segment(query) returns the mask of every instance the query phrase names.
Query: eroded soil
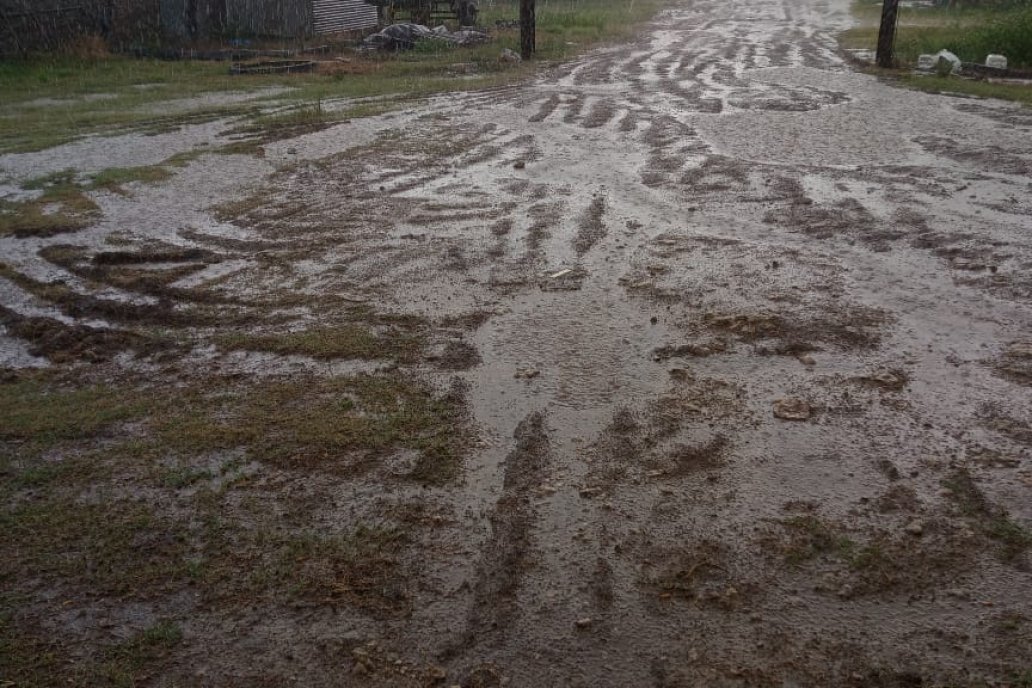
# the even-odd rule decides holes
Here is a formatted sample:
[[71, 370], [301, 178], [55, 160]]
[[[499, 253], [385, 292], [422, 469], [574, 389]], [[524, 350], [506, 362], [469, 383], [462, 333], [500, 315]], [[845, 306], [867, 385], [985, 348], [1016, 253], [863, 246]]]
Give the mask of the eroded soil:
[[[832, 36], [848, 23], [845, 6], [797, 0], [687, 1], [662, 14], [637, 42], [594, 53], [523, 86], [436, 98], [417, 111], [367, 118], [264, 146], [261, 157], [203, 154], [160, 184], [90, 194], [103, 218], [87, 227], [50, 236], [0, 237], [3, 387], [5, 644], [9, 671], [25, 685], [54, 675], [95, 686], [128, 675], [139, 685], [806, 686], [1027, 685], [1032, 678], [1032, 343], [1032, 127], [1015, 107], [902, 91], [848, 69]], [[72, 167], [83, 148], [146, 144], [116, 139], [0, 159], [14, 181]]]

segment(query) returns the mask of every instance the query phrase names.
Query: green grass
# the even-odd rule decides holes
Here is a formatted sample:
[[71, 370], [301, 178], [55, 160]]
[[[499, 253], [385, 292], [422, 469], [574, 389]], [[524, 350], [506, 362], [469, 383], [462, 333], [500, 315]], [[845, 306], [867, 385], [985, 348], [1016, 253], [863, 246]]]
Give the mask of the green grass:
[[156, 447], [186, 455], [245, 448], [250, 458], [289, 468], [308, 470], [318, 468], [333, 472], [353, 473], [388, 452], [407, 448], [419, 454], [409, 478], [428, 484], [443, 484], [458, 474], [468, 437], [460, 399], [436, 395], [422, 384], [398, 374], [317, 380], [273, 381], [241, 389], [228, 388], [217, 392], [183, 391], [165, 412], [157, 412], [151, 422]]
[[73, 666], [67, 664], [60, 651], [60, 643], [40, 633], [30, 633], [20, 628], [8, 617], [1, 617], [0, 622], [0, 673], [3, 677], [2, 684], [24, 688], [47, 688], [58, 685], [80, 688], [92, 687], [133, 688], [155, 672], [172, 651], [182, 644], [183, 632], [174, 622], [163, 620], [120, 643], [102, 648], [97, 657], [83, 660]]
[[68, 388], [30, 378], [6, 384], [0, 384], [0, 440], [30, 441], [40, 445], [51, 445], [61, 441], [82, 439], [94, 437], [114, 424], [137, 418], [146, 413], [147, 407], [132, 395], [127, 395], [125, 391], [105, 386], [92, 386]]
[[[240, 387], [215, 383], [198, 388], [156, 390], [124, 389], [93, 386], [69, 389], [32, 379], [0, 385], [0, 440], [30, 446], [19, 453], [26, 462], [7, 468], [23, 485], [48, 482], [60, 472], [30, 458], [62, 443], [95, 439], [107, 434], [117, 440], [116, 424], [131, 420], [143, 421], [149, 435], [135, 438], [129, 458], [134, 463], [167, 455], [188, 457], [241, 449], [251, 458], [285, 467], [353, 472], [395, 450], [409, 449], [418, 455], [408, 478], [426, 484], [442, 484], [458, 475], [469, 437], [462, 398], [436, 393], [426, 385], [398, 373], [342, 378], [259, 382]], [[159, 478], [167, 486], [185, 486], [204, 478], [204, 470], [185, 467]], [[113, 449], [109, 457], [116, 461], [118, 452]]]
[[172, 172], [165, 165], [146, 166], [119, 168], [108, 168], [89, 177], [89, 185], [91, 189], [103, 189], [119, 193], [125, 193], [123, 186], [130, 183], [156, 184], [167, 180], [172, 176]]
[[88, 505], [62, 496], [5, 507], [0, 514], [0, 543], [6, 555], [0, 566], [0, 579], [20, 578], [29, 575], [45, 578], [76, 578], [92, 592], [133, 596], [146, 596], [163, 586], [182, 578], [186, 546], [176, 534], [174, 526], [159, 519], [143, 503], [108, 501]]
[[[1011, 68], [1032, 69], [1032, 7], [1004, 3], [996, 6], [956, 7], [904, 7], [900, 9], [894, 55], [899, 64], [906, 69], [914, 68], [920, 54], [932, 54], [947, 48], [965, 61], [982, 63], [989, 53], [1004, 54]], [[988, 98], [999, 98], [1032, 105], [1032, 87], [1020, 84], [995, 83], [952, 76], [945, 77], [899, 73], [893, 75], [905, 86], [919, 90], [936, 93], [955, 93]], [[840, 44], [845, 49], [876, 49], [881, 3], [865, 1], [852, 3], [852, 12], [859, 25], [838, 35]]]
[[982, 63], [989, 53], [1004, 54], [1008, 59], [1009, 66], [1017, 68], [1032, 68], [1032, 7], [995, 12], [959, 12], [952, 16], [946, 15], [948, 23], [941, 25], [901, 25], [898, 31], [896, 47], [901, 59], [915, 63], [917, 55], [934, 53], [941, 49], [951, 50], [965, 61]]
[[[348, 63], [329, 63], [323, 73], [261, 76], [229, 76], [227, 63], [135, 59], [118, 56], [88, 60], [58, 57], [0, 61], [0, 93], [5, 94], [0, 109], [0, 153], [34, 151], [65, 143], [90, 133], [109, 135], [131, 131], [151, 133], [173, 130], [181, 125], [228, 117], [255, 118], [264, 116], [257, 108], [340, 99], [417, 98], [441, 92], [491, 87], [521, 79], [533, 73], [534, 65], [511, 65], [498, 60], [502, 48], [518, 49], [519, 38], [517, 29], [494, 29], [494, 21], [518, 18], [517, 0], [500, 0], [482, 12], [482, 24], [492, 31], [494, 41], [475, 47], [428, 47], [405, 53], [369, 55], [348, 54]], [[628, 39], [669, 0], [538, 0], [538, 59], [544, 61], [564, 60], [604, 42]], [[254, 92], [269, 87], [292, 88], [289, 93], [259, 98], [258, 102], [200, 106], [183, 113], [161, 114], [161, 102], [219, 92]], [[451, 67], [456, 63], [473, 64], [472, 73], [457, 73]], [[359, 117], [368, 105], [360, 103], [343, 117]], [[38, 103], [41, 98], [63, 100], [62, 104]], [[264, 124], [282, 125], [273, 118]], [[375, 104], [371, 110], [383, 109], [384, 104]], [[84, 96], [106, 96], [87, 100]]]
[[20, 237], [31, 236], [50, 236], [61, 233], [77, 231], [93, 223], [99, 216], [99, 207], [85, 194], [82, 186], [76, 181], [74, 171], [64, 171], [26, 182], [23, 187], [27, 190], [42, 192], [37, 198], [25, 201], [12, 201], [0, 200], [0, 236], [11, 235]]
[[[965, 61], [982, 63], [989, 53], [1005, 54], [1011, 67], [1024, 68], [1032, 67], [1032, 42], [1028, 38], [1032, 33], [1032, 7], [1011, 7], [998, 9], [980, 8], [904, 7], [900, 9], [895, 46], [896, 58], [905, 65], [915, 65], [919, 54], [932, 54], [942, 49], [950, 50]], [[881, 3], [855, 2], [852, 9], [860, 25], [843, 33], [839, 38], [844, 48], [874, 48], [876, 46]]]
[[994, 83], [950, 77], [927, 76], [905, 74], [898, 76], [899, 82], [911, 88], [927, 92], [951, 94], [956, 93], [985, 98], [997, 98], [1022, 103], [1027, 106], [1032, 106], [1032, 87], [1026, 85]]
[[51, 236], [62, 233], [73, 233], [91, 225], [101, 217], [100, 208], [87, 194], [91, 191], [104, 190], [120, 194], [126, 194], [124, 186], [131, 183], [157, 184], [172, 177], [170, 167], [183, 166], [186, 156], [178, 155], [159, 165], [105, 169], [81, 179], [73, 168], [26, 181], [21, 185], [24, 190], [41, 192], [37, 197], [22, 201], [0, 200], [0, 236], [13, 235], [18, 237], [37, 236]]

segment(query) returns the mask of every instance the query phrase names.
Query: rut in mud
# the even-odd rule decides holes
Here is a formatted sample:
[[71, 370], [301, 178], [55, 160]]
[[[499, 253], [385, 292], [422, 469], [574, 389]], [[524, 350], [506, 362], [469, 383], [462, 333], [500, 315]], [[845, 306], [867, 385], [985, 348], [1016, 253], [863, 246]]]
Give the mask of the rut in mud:
[[[0, 238], [4, 384], [35, 388], [28, 366], [59, 366], [58, 384], [118, 382], [170, 401], [148, 425], [165, 442], [155, 460], [179, 477], [154, 486], [152, 469], [118, 464], [101, 489], [66, 495], [80, 509], [101, 497], [153, 509], [152, 531], [174, 522], [187, 536], [139, 542], [207, 562], [209, 573], [146, 592], [115, 586], [92, 597], [75, 597], [85, 583], [61, 567], [8, 572], [24, 600], [12, 622], [34, 638], [55, 634], [85, 657], [159, 618], [175, 617], [184, 637], [152, 685], [430, 685], [977, 685], [1026, 680], [1032, 670], [1032, 500], [1032, 224], [1032, 125], [1016, 108], [902, 91], [850, 70], [837, 52], [833, 33], [849, 23], [844, 5], [799, 0], [687, 1], [662, 14], [637, 42], [597, 52], [522, 86], [436, 98], [416, 112], [370, 118], [266, 146], [266, 157], [203, 156], [162, 186], [95, 196], [104, 218], [88, 229], [52, 237]], [[131, 418], [114, 435], [59, 447], [46, 461], [139, 437]], [[17, 177], [61, 157], [0, 156], [0, 168]], [[208, 420], [181, 416], [181, 398], [206, 410]], [[778, 400], [803, 411], [795, 421], [774, 416]], [[254, 433], [242, 428], [271, 411], [275, 420]]]

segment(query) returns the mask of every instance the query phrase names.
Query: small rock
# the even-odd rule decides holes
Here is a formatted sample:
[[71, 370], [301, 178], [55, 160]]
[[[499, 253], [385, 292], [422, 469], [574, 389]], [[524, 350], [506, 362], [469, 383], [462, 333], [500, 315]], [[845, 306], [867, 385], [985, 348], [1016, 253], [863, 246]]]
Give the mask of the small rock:
[[601, 488], [595, 487], [587, 487], [579, 489], [579, 495], [583, 498], [591, 498], [601, 493]]
[[501, 51], [501, 53], [498, 60], [504, 63], [518, 63], [522, 62], [522, 56], [510, 49], [506, 48]]
[[998, 69], [1007, 69], [1008, 62], [1005, 56], [997, 54], [989, 54], [986, 58], [985, 65], [988, 67]]
[[776, 417], [787, 420], [792, 420], [801, 421], [809, 419], [813, 413], [810, 406], [806, 401], [796, 398], [786, 398], [777, 400], [773, 404], [773, 412]]
[[580, 629], [584, 629], [589, 627], [593, 624], [593, 619], [585, 617], [585, 618], [578, 619], [575, 623], [576, 627]]
[[526, 162], [521, 160], [514, 163], [513, 168], [519, 170], [524, 169], [526, 166]]
[[905, 530], [908, 534], [919, 537], [923, 534], [923, 523], [918, 520], [912, 522], [906, 526]]
[[445, 680], [448, 672], [443, 666], [435, 665], [430, 667], [428, 672], [430, 679], [434, 682], [440, 682]]
[[814, 366], [816, 363], [815, 359], [809, 354], [803, 354], [798, 357], [798, 359], [801, 363], [807, 366]]
[[537, 377], [540, 375], [540, 371], [535, 368], [528, 367], [526, 368], [518, 368], [513, 377], [517, 379], [532, 379]]

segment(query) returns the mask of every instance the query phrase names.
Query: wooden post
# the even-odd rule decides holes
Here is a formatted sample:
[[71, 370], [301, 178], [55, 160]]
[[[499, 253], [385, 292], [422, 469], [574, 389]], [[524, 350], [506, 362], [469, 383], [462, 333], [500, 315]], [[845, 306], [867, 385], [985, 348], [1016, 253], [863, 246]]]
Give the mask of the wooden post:
[[876, 61], [878, 66], [884, 68], [892, 68], [894, 61], [893, 51], [898, 12], [898, 0], [883, 0], [883, 6], [876, 53]]
[[530, 59], [533, 55], [536, 49], [536, 43], [535, 30], [536, 26], [535, 11], [535, 0], [521, 0], [520, 5], [520, 23], [521, 57], [525, 60]]

